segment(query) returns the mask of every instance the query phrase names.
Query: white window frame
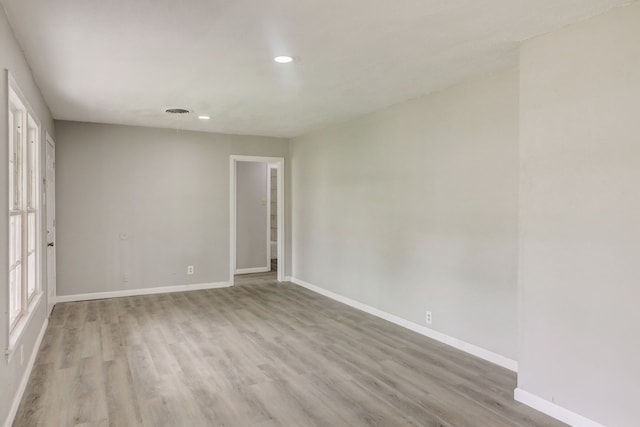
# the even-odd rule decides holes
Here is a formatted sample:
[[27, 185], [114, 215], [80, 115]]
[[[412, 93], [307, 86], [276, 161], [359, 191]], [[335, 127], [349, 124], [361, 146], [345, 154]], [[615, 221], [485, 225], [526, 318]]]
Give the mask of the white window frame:
[[[7, 287], [6, 294], [7, 338], [6, 355], [9, 360], [42, 299], [42, 231], [41, 163], [42, 131], [41, 123], [29, 105], [12, 76], [8, 72], [7, 124], [9, 191], [8, 220], [8, 274], [10, 275], [16, 266], [11, 266], [11, 240], [10, 236], [11, 218], [20, 217], [21, 224], [20, 237], [20, 303], [18, 315], [12, 320], [10, 277], [7, 277]], [[14, 190], [11, 163], [19, 160], [21, 164], [19, 194], [18, 206], [14, 206]], [[19, 150], [19, 158], [11, 158], [15, 137], [14, 124], [9, 121], [19, 112], [19, 123], [21, 127]], [[29, 293], [29, 256], [34, 256], [33, 291]], [[35, 223], [32, 231], [35, 235], [32, 248], [29, 248], [29, 215], [35, 215]], [[29, 144], [35, 145], [32, 150], [33, 164], [29, 165]]]

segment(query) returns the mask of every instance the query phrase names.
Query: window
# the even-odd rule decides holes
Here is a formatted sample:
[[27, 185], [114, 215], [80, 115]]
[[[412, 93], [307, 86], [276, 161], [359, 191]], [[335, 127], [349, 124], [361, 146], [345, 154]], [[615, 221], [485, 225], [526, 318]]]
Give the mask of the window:
[[9, 275], [9, 331], [11, 337], [22, 320], [26, 319], [33, 308], [36, 296], [40, 294], [39, 261], [40, 226], [39, 207], [39, 175], [40, 129], [39, 124], [11, 83], [9, 93], [8, 125], [9, 133]]

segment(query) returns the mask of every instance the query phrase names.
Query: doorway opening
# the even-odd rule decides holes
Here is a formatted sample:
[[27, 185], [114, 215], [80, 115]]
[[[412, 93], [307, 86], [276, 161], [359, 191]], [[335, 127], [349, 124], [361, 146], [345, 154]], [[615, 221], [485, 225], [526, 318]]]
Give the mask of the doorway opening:
[[268, 191], [267, 198], [268, 214], [269, 254], [270, 262], [269, 264], [271, 272], [277, 272], [278, 258], [278, 240], [277, 236], [278, 226], [278, 205], [277, 201], [278, 179], [278, 170], [277, 165], [271, 163], [268, 168], [267, 185]]
[[284, 281], [285, 263], [284, 256], [285, 252], [284, 183], [284, 158], [231, 155], [230, 160], [230, 283], [235, 284], [235, 274], [262, 274], [269, 275], [274, 273], [278, 281]]

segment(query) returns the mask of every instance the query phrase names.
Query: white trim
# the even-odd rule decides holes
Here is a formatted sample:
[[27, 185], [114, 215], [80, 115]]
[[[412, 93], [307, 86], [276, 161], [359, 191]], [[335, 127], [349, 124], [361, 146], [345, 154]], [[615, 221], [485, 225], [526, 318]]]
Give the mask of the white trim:
[[292, 277], [291, 282], [317, 293], [378, 317], [455, 348], [515, 372], [517, 372], [517, 362], [511, 359], [491, 351], [423, 326], [357, 301], [332, 292], [299, 279]]
[[567, 409], [520, 388], [516, 388], [514, 391], [514, 398], [515, 400], [541, 412], [565, 423], [575, 427], [605, 427], [605, 426], [592, 420], [571, 411]]
[[[18, 99], [23, 105], [27, 111], [32, 117], [36, 123], [38, 127], [42, 128], [41, 122], [35, 113], [35, 111], [30, 104], [27, 97], [25, 96], [17, 82], [14, 78], [12, 74], [7, 69], [7, 81], [9, 92], [9, 98], [11, 90], [13, 90]], [[7, 103], [10, 104], [10, 102]]]
[[[46, 293], [48, 316], [52, 313], [55, 305], [56, 289], [53, 289], [54, 292], [52, 296], [49, 287], [49, 255], [47, 235], [48, 211], [52, 201], [47, 192], [47, 185], [43, 185], [42, 192], [45, 196], [44, 200], [41, 196], [42, 208], [42, 217], [44, 218], [41, 232], [44, 237], [41, 244], [43, 246], [42, 250], [43, 254], [41, 268], [43, 272], [42, 283], [46, 283]], [[44, 158], [41, 168], [41, 173], [44, 172], [43, 176], [46, 181], [47, 175], [47, 154], [49, 145], [53, 151], [54, 173], [54, 188], [53, 193], [54, 223], [53, 232], [54, 236], [53, 241], [54, 245], [52, 249], [54, 253], [54, 262], [55, 264], [56, 251], [55, 242], [56, 244], [55, 221], [55, 143], [48, 131], [45, 131]], [[54, 275], [57, 273], [54, 270]], [[43, 285], [41, 289], [45, 288]]]
[[267, 191], [266, 198], [267, 207], [266, 212], [267, 219], [266, 232], [267, 237], [266, 238], [266, 265], [270, 271], [271, 261], [271, 168], [270, 164], [267, 164], [266, 171], [267, 175], [266, 180]]
[[240, 155], [230, 155], [230, 159], [237, 161], [253, 162], [266, 163], [270, 163], [277, 164], [284, 159], [281, 157], [258, 156]]
[[[285, 226], [286, 222], [285, 211], [285, 196], [286, 192], [285, 183], [285, 159], [283, 158], [276, 164], [277, 174], [277, 256], [277, 281], [284, 281], [284, 279], [286, 268], [285, 249], [286, 245], [285, 236]], [[269, 267], [271, 261], [269, 259]]]
[[259, 273], [268, 272], [270, 271], [270, 267], [254, 267], [256, 268], [251, 268], [237, 269], [235, 273], [236, 274], [246, 274]]
[[236, 269], [236, 261], [237, 251], [236, 242], [237, 232], [236, 201], [236, 160], [234, 156], [230, 156], [230, 162], [229, 171], [230, 175], [229, 179], [230, 187], [230, 246], [229, 259], [230, 263], [229, 272], [229, 281], [232, 285], [234, 282], [234, 276]]
[[228, 282], [219, 282], [217, 283], [211, 283], [180, 285], [149, 288], [103, 292], [70, 295], [56, 296], [56, 303], [81, 301], [101, 299], [134, 296], [157, 294], [180, 292], [188, 291], [223, 288], [233, 286]]
[[[286, 268], [284, 256], [286, 252], [284, 207], [285, 203], [285, 182], [284, 178], [285, 170], [285, 161], [284, 157], [268, 157], [236, 155], [230, 155], [230, 165], [229, 170], [230, 176], [230, 250], [229, 283], [233, 284], [236, 271], [236, 250], [237, 246], [236, 239], [237, 230], [236, 215], [236, 167], [238, 161], [255, 162], [273, 164], [277, 170], [277, 235], [277, 246], [278, 258], [277, 281], [285, 281], [284, 273]], [[270, 269], [270, 258], [266, 268]], [[267, 244], [270, 244], [270, 238], [267, 238]]]
[[48, 324], [48, 318], [46, 318], [40, 331], [35, 343], [25, 371], [20, 382], [10, 409], [4, 424], [2, 425], [5, 427], [11, 427], [13, 423], [28, 383], [40, 346], [45, 334]]
[[287, 282], [291, 282], [292, 281], [292, 277], [290, 276], [284, 276], [283, 279], [283, 281]]

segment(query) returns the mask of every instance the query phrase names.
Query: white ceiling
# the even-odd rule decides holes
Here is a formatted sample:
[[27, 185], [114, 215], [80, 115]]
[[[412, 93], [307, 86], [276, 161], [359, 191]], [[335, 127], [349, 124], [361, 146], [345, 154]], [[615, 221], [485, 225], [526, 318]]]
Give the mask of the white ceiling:
[[[162, 0], [2, 0], [13, 28], [55, 119], [176, 128], [178, 119], [162, 112], [162, 107], [185, 107], [213, 118], [205, 123], [193, 116], [180, 119], [180, 128], [216, 132], [292, 137], [443, 88], [477, 74], [516, 64], [518, 42], [630, 2], [625, 0]], [[289, 65], [279, 65], [271, 59], [278, 54], [293, 55], [300, 59]]]

